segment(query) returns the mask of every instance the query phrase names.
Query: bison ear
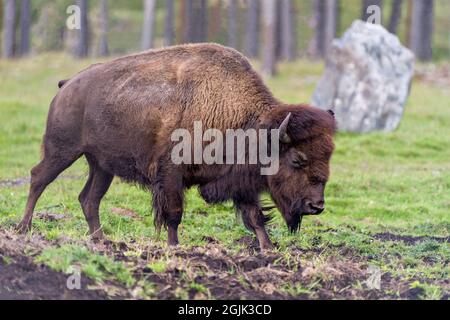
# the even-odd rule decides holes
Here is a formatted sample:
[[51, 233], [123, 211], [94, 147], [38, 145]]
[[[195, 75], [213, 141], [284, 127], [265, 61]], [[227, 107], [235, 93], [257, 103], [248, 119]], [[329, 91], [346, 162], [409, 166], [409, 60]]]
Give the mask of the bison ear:
[[288, 114], [281, 124], [279, 128], [279, 138], [282, 143], [287, 144], [291, 143], [292, 140], [291, 139], [287, 133], [287, 130], [289, 122], [291, 115], [291, 113], [288, 113]]
[[333, 110], [330, 109], [326, 111], [333, 116], [334, 119], [335, 115], [335, 112]]

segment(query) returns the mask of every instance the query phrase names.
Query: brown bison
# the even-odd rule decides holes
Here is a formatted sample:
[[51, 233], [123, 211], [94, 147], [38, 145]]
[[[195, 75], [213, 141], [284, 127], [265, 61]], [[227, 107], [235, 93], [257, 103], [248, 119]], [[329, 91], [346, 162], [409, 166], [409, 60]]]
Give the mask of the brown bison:
[[[281, 212], [290, 230], [297, 231], [303, 215], [321, 213], [324, 209], [324, 188], [329, 176], [329, 162], [334, 148], [332, 138], [335, 131], [335, 121], [332, 113], [304, 105], [286, 105], [275, 99], [245, 57], [233, 49], [213, 44], [197, 44], [176, 46], [123, 57], [106, 63], [93, 65], [70, 79], [58, 83], [61, 88], [51, 103], [43, 145], [43, 159], [31, 172], [31, 186], [23, 220], [18, 227], [22, 232], [30, 229], [34, 207], [43, 190], [63, 171], [84, 154], [89, 165], [89, 178], [78, 197], [93, 238], [103, 238], [99, 215], [99, 205], [115, 176], [137, 183], [150, 189], [153, 195], [155, 225], [159, 231], [163, 225], [168, 231], [168, 245], [178, 244], [177, 228], [182, 219], [184, 190], [194, 185], [198, 186], [201, 196], [209, 203], [232, 200], [246, 227], [255, 233], [262, 249], [273, 248], [264, 226], [268, 219], [258, 199], [261, 193], [267, 191]], [[194, 121], [201, 121], [204, 127], [224, 131], [228, 129], [279, 129], [279, 170], [274, 175], [261, 175], [259, 162], [255, 164], [174, 164], [170, 156], [174, 143], [170, 136], [175, 129], [182, 128], [193, 131]]]

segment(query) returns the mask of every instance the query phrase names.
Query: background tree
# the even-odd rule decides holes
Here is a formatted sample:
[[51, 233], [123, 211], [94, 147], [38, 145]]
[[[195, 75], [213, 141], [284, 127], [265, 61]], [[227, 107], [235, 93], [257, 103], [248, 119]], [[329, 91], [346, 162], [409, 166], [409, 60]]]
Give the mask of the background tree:
[[141, 49], [146, 50], [153, 48], [154, 36], [155, 14], [156, 4], [156, 0], [144, 0], [144, 20], [142, 36]]
[[224, 0], [216, 0], [211, 2], [209, 13], [210, 18], [208, 22], [208, 39], [211, 41], [221, 43], [226, 36], [224, 34], [224, 29], [222, 24], [223, 18], [223, 8]]
[[254, 58], [258, 56], [259, 48], [259, 34], [260, 12], [260, 5], [259, 7], [260, 1], [258, 0], [248, 0], [248, 5], [246, 13], [245, 36], [245, 40], [244, 51], [247, 56], [251, 58]]
[[166, 0], [166, 14], [165, 18], [164, 35], [164, 46], [168, 46], [173, 45], [175, 41], [174, 26], [174, 0]]
[[410, 34], [410, 46], [412, 50], [416, 55], [417, 58], [423, 61], [427, 61], [431, 60], [432, 56], [433, 21], [434, 15], [434, 0], [413, 0], [412, 14]]
[[324, 43], [320, 46], [323, 48], [322, 56], [325, 57], [330, 50], [330, 47], [337, 33], [338, 13], [339, 12], [338, 7], [338, 0], [325, 0], [324, 11], [324, 15], [325, 23], [323, 33], [324, 31], [323, 39]]
[[262, 43], [263, 47], [262, 64], [262, 73], [267, 76], [273, 76], [276, 72], [276, 43], [275, 39], [276, 29], [276, 0], [261, 0], [262, 8], [262, 23], [263, 39]]
[[412, 5], [412, 0], [406, 0], [406, 10], [405, 29], [405, 45], [409, 47], [410, 47], [410, 38], [411, 30], [412, 12], [413, 11], [412, 9], [413, 3]]
[[99, 56], [109, 56], [108, 39], [109, 18], [108, 11], [108, 0], [100, 0], [99, 22], [100, 26], [99, 31], [100, 29], [99, 42], [99, 53], [98, 51]]
[[80, 30], [77, 30], [77, 42], [75, 47], [75, 51], [74, 53], [75, 57], [80, 58], [86, 57], [88, 55], [89, 45], [89, 35], [88, 12], [88, 0], [77, 0], [77, 4], [80, 8]]
[[181, 39], [182, 37], [182, 42], [187, 43], [193, 42], [194, 40], [194, 0], [181, 0], [181, 30], [182, 34]]
[[25, 56], [29, 54], [30, 48], [30, 39], [31, 17], [31, 5], [30, 0], [21, 0], [20, 23], [20, 45], [19, 50], [21, 56]]
[[311, 40], [310, 47], [310, 54], [312, 58], [318, 58], [322, 57], [324, 51], [323, 47], [325, 31], [325, 21], [324, 0], [313, 0], [313, 6], [312, 27], [314, 31], [314, 34]]
[[297, 39], [296, 29], [297, 31], [296, 22], [296, 11], [292, 0], [281, 0], [281, 14], [280, 12], [281, 20], [281, 55], [282, 59], [289, 61], [293, 61], [296, 56], [296, 50], [297, 44], [296, 37]]
[[2, 35], [3, 19], [3, 15], [4, 9], [3, 0], [0, 0], [0, 44], [2, 41]]
[[368, 13], [367, 9], [368, 9], [369, 6], [374, 5], [378, 6], [381, 10], [382, 13], [382, 10], [383, 0], [362, 0], [362, 9], [361, 18], [363, 21], [367, 21], [369, 17], [370, 17], [372, 13]]
[[193, 23], [193, 42], [199, 43], [207, 41], [207, 26], [208, 8], [206, 0], [195, 0], [193, 4], [193, 14], [194, 18]]
[[16, 18], [15, 12], [16, 4], [15, 0], [3, 0], [4, 7], [3, 8], [3, 24], [2, 47], [3, 57], [6, 58], [12, 58], [15, 52], [15, 48]]
[[403, 0], [393, 0], [392, 4], [392, 8], [388, 27], [388, 31], [394, 34], [397, 34], [398, 27], [401, 17]]
[[314, 29], [315, 31], [310, 50], [313, 58], [324, 58], [326, 55], [332, 42], [336, 35], [337, 31], [339, 8], [338, 0], [314, 0]]
[[228, 9], [227, 30], [227, 44], [229, 47], [238, 48], [238, 1], [236, 0], [229, 0], [228, 3]]

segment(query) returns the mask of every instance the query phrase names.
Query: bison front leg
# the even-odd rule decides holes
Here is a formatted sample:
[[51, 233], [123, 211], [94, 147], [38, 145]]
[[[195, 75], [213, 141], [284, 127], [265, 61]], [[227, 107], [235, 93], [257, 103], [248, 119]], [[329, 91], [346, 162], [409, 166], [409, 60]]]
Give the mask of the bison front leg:
[[179, 243], [177, 230], [180, 223], [181, 223], [183, 210], [183, 188], [181, 183], [174, 183], [179, 179], [175, 178], [166, 180], [167, 182], [154, 187], [153, 188], [153, 202], [155, 225], [159, 232], [162, 226], [166, 226], [168, 231], [168, 245], [173, 246], [177, 245]]
[[268, 220], [268, 217], [263, 214], [259, 204], [241, 204], [235, 202], [235, 206], [238, 211], [242, 216], [243, 221], [246, 228], [254, 232], [258, 240], [261, 250], [270, 250], [274, 248], [273, 244], [271, 242], [267, 232], [265, 228], [265, 224]]

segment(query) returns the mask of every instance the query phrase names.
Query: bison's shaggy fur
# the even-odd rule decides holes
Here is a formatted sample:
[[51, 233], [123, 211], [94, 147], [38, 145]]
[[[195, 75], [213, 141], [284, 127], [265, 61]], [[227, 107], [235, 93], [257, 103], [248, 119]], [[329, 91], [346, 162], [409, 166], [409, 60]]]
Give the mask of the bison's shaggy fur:
[[[275, 99], [244, 56], [232, 49], [213, 44], [195, 44], [148, 51], [92, 66], [69, 79], [59, 82], [60, 90], [51, 103], [43, 145], [45, 158], [31, 171], [32, 179], [29, 197], [24, 218], [20, 226], [21, 230], [29, 230], [35, 203], [45, 187], [77, 159], [84, 155], [89, 163], [90, 171], [88, 180], [79, 198], [93, 237], [101, 237], [102, 233], [98, 213], [99, 204], [115, 175], [149, 188], [152, 192], [156, 227], [168, 227], [170, 245], [178, 243], [177, 232], [183, 210], [183, 193], [186, 188], [197, 185], [203, 198], [210, 203], [232, 200], [247, 227], [255, 232], [263, 248], [272, 247], [263, 225], [267, 221], [259, 202], [259, 194], [265, 190], [271, 194], [291, 230], [296, 230], [302, 215], [318, 213], [323, 210], [323, 192], [329, 173], [329, 162], [333, 149], [332, 137], [335, 130], [334, 118], [330, 113], [304, 105], [286, 105]], [[184, 128], [192, 132], [194, 121], [202, 121], [203, 127], [219, 129], [224, 133], [226, 129], [277, 128], [288, 118], [286, 130], [288, 138], [282, 145], [280, 151], [280, 171], [272, 176], [261, 176], [260, 165], [175, 165], [170, 160], [170, 152], [174, 144], [169, 138], [175, 129]]]

